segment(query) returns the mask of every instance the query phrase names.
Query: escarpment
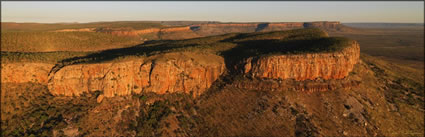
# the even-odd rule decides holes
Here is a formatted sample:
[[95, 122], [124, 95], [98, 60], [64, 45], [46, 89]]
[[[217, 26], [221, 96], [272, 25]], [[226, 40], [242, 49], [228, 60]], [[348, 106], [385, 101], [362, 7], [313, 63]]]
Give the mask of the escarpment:
[[156, 35], [156, 39], [167, 40], [186, 39], [191, 38], [195, 38], [208, 36], [219, 35], [230, 33], [239, 33], [262, 32], [279, 31], [295, 29], [308, 28], [319, 28], [325, 30], [345, 30], [346, 28], [338, 22], [283, 22], [279, 23], [228, 23], [198, 24], [186, 26], [165, 28], [152, 28], [137, 30], [130, 28], [92, 28], [74, 29], [70, 29], [56, 30], [60, 32], [81, 31], [85, 31], [106, 33], [121, 36], [137, 36], [152, 35]]
[[[252, 84], [242, 82], [234, 83], [237, 88], [252, 89], [256, 87], [264, 89], [270, 89], [267, 83], [261, 82], [261, 80], [269, 80], [276, 81], [270, 87], [275, 90], [285, 90], [292, 85], [295, 90], [306, 91], [324, 91], [338, 87], [347, 88], [356, 85], [356, 81], [347, 81], [339, 80], [346, 78], [359, 60], [360, 49], [357, 42], [349, 39], [329, 37], [326, 33], [318, 29], [300, 29], [276, 32], [262, 32], [235, 34], [176, 41], [160, 41], [156, 43], [149, 43], [129, 48], [109, 50], [63, 60], [57, 64], [39, 63], [2, 63], [2, 83], [15, 83], [34, 82], [46, 85], [53, 95], [78, 96], [86, 92], [102, 91], [105, 97], [122, 96], [147, 92], [153, 92], [159, 94], [178, 92], [199, 96], [213, 86], [216, 81], [223, 77], [232, 77], [241, 75], [248, 77], [260, 79], [260, 81]], [[307, 82], [315, 79], [333, 80], [333, 83], [315, 83]], [[275, 83], [282, 80], [287, 81], [295, 80], [284, 85]], [[167, 32], [181, 31], [179, 28]]]
[[160, 55], [143, 59], [139, 59], [130, 61], [92, 64], [84, 64], [65, 66], [55, 73], [49, 78], [48, 87], [52, 94], [56, 95], [77, 96], [85, 92], [103, 91], [106, 97], [129, 95], [133, 93], [152, 92], [159, 94], [178, 92], [188, 93], [195, 95], [199, 95], [211, 86], [214, 81], [225, 71], [223, 58], [215, 55], [201, 55], [189, 53], [171, 53]]
[[346, 77], [352, 70], [355, 64], [358, 62], [360, 54], [360, 50], [359, 46], [357, 42], [353, 41], [349, 46], [345, 48], [340, 51], [328, 53], [312, 53], [289, 55], [276, 55], [257, 57], [252, 57], [245, 60], [245, 64], [243, 69], [244, 73], [254, 77], [264, 78], [281, 79], [294, 79], [299, 81], [304, 80], [313, 80], [317, 78], [328, 79], [340, 79]]

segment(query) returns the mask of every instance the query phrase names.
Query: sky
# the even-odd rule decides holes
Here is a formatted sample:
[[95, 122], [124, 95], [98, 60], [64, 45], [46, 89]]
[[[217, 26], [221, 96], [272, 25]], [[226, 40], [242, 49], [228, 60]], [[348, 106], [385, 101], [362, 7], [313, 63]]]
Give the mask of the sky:
[[70, 2], [62, 1], [50, 2], [46, 1], [30, 2], [22, 2], [1, 1], [1, 22], [30, 22], [47, 23], [70, 22], [77, 22], [81, 23], [103, 21], [178, 21], [182, 20], [189, 21], [211, 21], [234, 22], [297, 22], [320, 21], [340, 21], [344, 23], [367, 22], [409, 23], [424, 23], [424, 1], [396, 2], [380, 2], [362, 1], [328, 2], [320, 1], [316, 2], [272, 1], [265, 2], [255, 1], [205, 1], [201, 2], [189, 1], [164, 1], [158, 2], [128, 1], [124, 2], [114, 1]]

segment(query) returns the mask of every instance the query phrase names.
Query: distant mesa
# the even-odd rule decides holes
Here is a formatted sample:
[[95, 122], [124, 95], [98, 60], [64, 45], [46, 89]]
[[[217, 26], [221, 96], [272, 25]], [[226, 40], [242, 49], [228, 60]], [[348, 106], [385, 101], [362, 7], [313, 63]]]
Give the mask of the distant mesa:
[[[73, 29], [69, 29], [55, 30], [58, 32], [81, 31], [101, 32], [115, 35], [126, 36], [138, 36], [152, 34], [158, 35], [162, 35], [161, 39], [182, 39], [202, 37], [209, 36], [226, 34], [227, 33], [239, 33], [262, 32], [278, 31], [287, 30], [305, 28], [318, 28], [322, 29], [326, 31], [339, 31], [348, 30], [349, 28], [344, 26], [339, 22], [293, 22], [271, 23], [214, 23], [210, 23], [206, 22], [206, 23], [188, 25], [186, 26], [173, 26], [162, 28], [132, 29], [134, 28], [91, 28]], [[183, 33], [186, 35], [190, 35], [190, 37], [180, 35], [180, 38], [178, 35], [174, 36], [166, 36], [169, 35], [176, 35], [170, 33]]]

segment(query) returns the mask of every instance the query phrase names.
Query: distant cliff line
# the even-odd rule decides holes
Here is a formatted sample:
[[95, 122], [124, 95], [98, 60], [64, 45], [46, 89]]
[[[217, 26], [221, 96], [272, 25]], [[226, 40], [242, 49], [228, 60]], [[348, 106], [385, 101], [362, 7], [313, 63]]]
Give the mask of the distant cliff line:
[[[92, 28], [72, 29], [68, 29], [56, 30], [56, 32], [70, 32], [74, 31], [95, 32], [100, 32], [107, 33], [115, 35], [122, 35], [133, 36], [144, 35], [154, 33], [159, 33], [159, 34], [163, 33], [184, 32], [199, 32], [196, 34], [200, 34], [200, 36], [210, 36], [203, 33], [218, 33], [216, 34], [232, 33], [243, 32], [241, 33], [254, 32], [258, 32], [279, 31], [292, 29], [309, 28], [319, 28], [329, 30], [338, 30], [343, 27], [340, 22], [336, 21], [329, 22], [327, 21], [323, 21], [321, 22], [294, 22], [272, 23], [219, 23], [207, 24], [209, 23], [176, 27], [164, 28], [154, 28], [142, 29], [136, 30], [138, 29], [124, 28]], [[223, 31], [222, 33], [216, 32], [219, 30]], [[226, 30], [220, 30], [222, 29], [228, 29]]]

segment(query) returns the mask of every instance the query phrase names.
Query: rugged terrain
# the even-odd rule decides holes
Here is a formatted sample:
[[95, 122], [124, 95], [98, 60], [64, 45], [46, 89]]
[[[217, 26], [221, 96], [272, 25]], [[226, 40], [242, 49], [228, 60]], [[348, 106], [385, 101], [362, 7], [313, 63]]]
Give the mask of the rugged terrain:
[[[196, 136], [390, 136], [424, 136], [424, 99], [423, 70], [413, 68], [392, 63], [361, 53], [359, 42], [341, 37], [331, 37], [323, 30], [346, 31], [337, 23], [333, 24], [319, 22], [301, 26], [313, 26], [317, 29], [293, 29], [285, 31], [271, 31], [291, 27], [298, 28], [300, 24], [294, 23], [278, 24], [266, 23], [233, 25], [214, 23], [192, 28], [199, 32], [203, 31], [202, 27], [209, 26], [208, 35], [218, 35], [181, 40], [167, 40], [149, 41], [136, 45], [104, 50], [40, 52], [2, 52], [1, 76], [2, 136]], [[105, 36], [114, 33], [114, 30], [107, 30]], [[168, 29], [159, 27], [160, 32]], [[264, 32], [258, 30], [260, 24]], [[242, 31], [252, 33], [233, 33]], [[176, 24], [187, 24], [182, 21]]]

